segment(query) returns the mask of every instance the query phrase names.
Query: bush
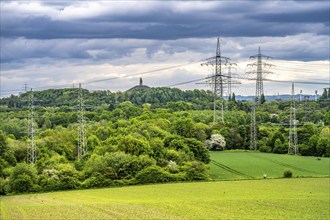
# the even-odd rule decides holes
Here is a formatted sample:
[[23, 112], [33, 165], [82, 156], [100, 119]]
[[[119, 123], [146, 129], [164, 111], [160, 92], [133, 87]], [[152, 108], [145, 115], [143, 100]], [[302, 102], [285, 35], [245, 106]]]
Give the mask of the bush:
[[58, 174], [59, 172], [55, 169], [46, 169], [42, 171], [42, 172], [39, 176], [39, 180], [38, 182], [44, 191], [54, 191], [59, 189], [60, 183]]
[[293, 175], [291, 170], [286, 170], [285, 172], [284, 170], [283, 177], [286, 178], [291, 178]]
[[305, 144], [300, 144], [299, 147], [299, 153], [303, 156], [311, 156], [313, 155], [312, 148], [309, 146]]
[[135, 178], [136, 178], [137, 183], [160, 183], [167, 182], [175, 180], [170, 173], [167, 172], [160, 167], [155, 165], [153, 165], [142, 170], [138, 173], [137, 174]]
[[259, 152], [271, 153], [272, 151], [271, 147], [267, 146], [261, 146], [259, 150], [261, 151]]
[[77, 170], [75, 170], [74, 166], [71, 164], [58, 164], [56, 167], [58, 171], [59, 189], [63, 190], [70, 189], [74, 189], [79, 187], [80, 185], [79, 178], [79, 174]]
[[26, 174], [19, 174], [15, 179], [11, 181], [11, 188], [13, 192], [19, 192], [17, 193], [27, 192], [31, 191], [31, 190], [33, 187], [33, 182], [30, 176]]
[[132, 135], [128, 135], [121, 138], [118, 143], [118, 149], [126, 153], [127, 154], [135, 155], [138, 156], [142, 154], [146, 154], [150, 155], [152, 153], [151, 150], [149, 143], [150, 142], [145, 141], [145, 140], [134, 137]]
[[194, 161], [188, 164], [188, 168], [186, 172], [186, 179], [189, 180], [207, 180], [209, 176], [208, 177], [207, 166], [203, 163], [198, 161]]
[[109, 185], [111, 182], [112, 181], [106, 178], [102, 175], [100, 173], [96, 173], [91, 177], [86, 179], [82, 184], [83, 187], [85, 188], [100, 187]]
[[12, 192], [21, 193], [26, 192], [30, 192], [35, 191], [36, 187], [36, 182], [37, 178], [36, 173], [36, 169], [31, 165], [29, 165], [25, 163], [21, 163], [14, 167], [9, 179], [9, 185], [11, 189]]
[[9, 186], [8, 180], [6, 179], [0, 178], [0, 196], [3, 195], [9, 194], [7, 193], [10, 191]]
[[191, 152], [193, 152], [195, 159], [196, 159], [205, 163], [206, 164], [208, 164], [210, 162], [210, 158], [209, 151], [206, 147], [202, 142], [192, 138], [186, 138], [184, 141], [188, 146]]

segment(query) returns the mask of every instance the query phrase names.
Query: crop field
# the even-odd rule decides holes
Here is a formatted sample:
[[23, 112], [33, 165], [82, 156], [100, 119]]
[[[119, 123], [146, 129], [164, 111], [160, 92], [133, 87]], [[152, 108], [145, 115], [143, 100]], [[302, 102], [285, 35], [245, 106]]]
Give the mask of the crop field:
[[228, 180], [251, 179], [261, 179], [265, 173], [268, 178], [278, 178], [283, 177], [283, 172], [286, 170], [291, 170], [293, 174], [293, 177], [330, 177], [330, 158], [322, 158], [318, 160], [314, 157], [305, 157], [289, 155], [273, 154], [254, 152], [232, 151], [224, 151], [222, 152], [211, 152], [210, 174], [212, 179], [217, 180]]
[[134, 186], [128, 187], [86, 190], [66, 191], [48, 193], [7, 196], [1, 198], [1, 219], [208, 219], [310, 219], [329, 219], [330, 213], [329, 202], [330, 178], [294, 178], [292, 179], [277, 179], [230, 181], [203, 182]]

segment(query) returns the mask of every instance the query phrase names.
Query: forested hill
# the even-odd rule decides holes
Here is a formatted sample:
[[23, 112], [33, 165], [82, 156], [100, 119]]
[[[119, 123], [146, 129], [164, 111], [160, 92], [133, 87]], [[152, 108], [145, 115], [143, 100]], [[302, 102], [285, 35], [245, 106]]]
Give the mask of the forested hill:
[[[145, 90], [137, 90], [126, 92], [118, 92], [114, 93], [109, 91], [90, 91], [83, 89], [83, 99], [85, 105], [91, 107], [99, 106], [106, 104], [114, 106], [118, 103], [129, 101], [138, 106], [141, 106], [146, 103], [152, 104], [155, 107], [171, 107], [172, 102], [188, 102], [185, 107], [189, 109], [211, 109], [212, 107], [213, 97], [211, 91], [199, 90], [191, 90], [185, 91], [175, 88], [170, 88], [160, 87], [158, 88], [152, 88]], [[34, 91], [33, 94], [34, 104], [38, 106], [52, 106], [50, 107], [68, 106], [72, 107], [78, 105], [78, 88], [67, 88], [65, 89], [52, 89], [41, 91]], [[23, 108], [27, 106], [30, 92], [23, 93], [18, 96], [13, 95], [7, 98], [0, 99], [0, 105], [4, 105], [10, 108]]]
[[[198, 90], [189, 91], [167, 88], [155, 88], [147, 90], [138, 90], [130, 92], [89, 91], [83, 90], [84, 112], [78, 109], [78, 89], [49, 90], [23, 94], [1, 100], [0, 111], [0, 194], [20, 193], [98, 187], [119, 186], [135, 184], [162, 182], [205, 180], [209, 178], [207, 165], [210, 161], [209, 149], [221, 150], [226, 149], [237, 149], [246, 150], [250, 148], [251, 118], [251, 102], [233, 101], [222, 103], [219, 99], [215, 106], [224, 105], [223, 120], [214, 121], [213, 97], [210, 92]], [[315, 102], [297, 101], [295, 105], [299, 153], [304, 156], [330, 157], [330, 113], [328, 103], [321, 101]], [[257, 149], [264, 152], [288, 154], [291, 105], [290, 100], [264, 101], [255, 111], [257, 138]], [[32, 112], [28, 107], [32, 94], [35, 107]], [[33, 154], [36, 162], [28, 165], [25, 161], [31, 162]]]

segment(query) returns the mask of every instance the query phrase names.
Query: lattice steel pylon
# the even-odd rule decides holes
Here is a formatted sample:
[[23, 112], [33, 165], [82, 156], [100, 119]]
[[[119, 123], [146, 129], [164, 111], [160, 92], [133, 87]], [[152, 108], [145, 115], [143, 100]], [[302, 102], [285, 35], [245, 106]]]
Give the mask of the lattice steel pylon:
[[206, 83], [211, 84], [212, 84], [213, 88], [214, 102], [214, 115], [213, 120], [214, 122], [218, 121], [218, 118], [216, 112], [217, 112], [219, 107], [221, 107], [221, 122], [225, 123], [224, 122], [223, 103], [224, 102], [221, 102], [221, 106], [218, 105], [219, 100], [223, 101], [224, 89], [224, 76], [222, 73], [222, 66], [228, 63], [229, 58], [227, 57], [221, 56], [220, 43], [220, 41], [218, 37], [217, 40], [216, 56], [210, 58], [206, 60], [208, 61], [202, 64], [203, 65], [209, 66], [210, 65], [215, 67], [215, 71], [214, 74], [209, 82]]
[[87, 151], [85, 139], [85, 126], [84, 113], [83, 94], [82, 95], [83, 91], [81, 84], [79, 84], [78, 97], [79, 104], [78, 121], [79, 125], [78, 138], [78, 150], [77, 148], [78, 154], [78, 159], [80, 159], [86, 152]]
[[228, 66], [228, 80], [227, 84], [228, 90], [227, 92], [228, 96], [228, 100], [230, 96], [231, 96], [232, 92], [232, 73], [231, 69], [232, 71], [232, 66], [230, 66], [232, 65]]
[[251, 56], [250, 55], [250, 59], [257, 59], [257, 62], [250, 64], [248, 64], [248, 66], [257, 67], [256, 70], [246, 72], [249, 74], [255, 74], [257, 75], [256, 80], [256, 90], [255, 97], [257, 105], [258, 106], [260, 106], [261, 102], [261, 97], [264, 93], [263, 88], [263, 74], [270, 74], [273, 72], [263, 70], [262, 66], [266, 67], [270, 67], [274, 65], [270, 64], [269, 64], [262, 61], [262, 58], [271, 59], [272, 57], [261, 54], [261, 50], [259, 45], [259, 50], [257, 55]]
[[250, 150], [257, 150], [257, 134], [256, 119], [256, 115], [255, 111], [256, 107], [256, 102], [253, 101], [252, 105], [251, 118], [251, 125], [250, 130], [251, 128], [250, 137]]
[[[233, 85], [237, 84], [241, 84], [240, 81], [236, 80], [239, 78], [236, 73], [236, 69], [237, 65], [236, 63], [227, 62], [225, 65], [225, 67], [227, 70], [227, 71], [224, 75], [225, 80], [224, 81], [226, 85], [227, 83], [227, 93], [226, 106], [226, 110], [228, 110], [228, 102], [232, 96], [232, 89]], [[235, 70], [234, 72], [232, 71]]]
[[35, 134], [36, 130], [35, 125], [35, 120], [34, 122], [35, 117], [34, 108], [34, 98], [32, 88], [29, 94], [29, 105], [28, 124], [28, 135], [30, 139], [30, 144], [27, 151], [27, 163], [35, 163], [36, 161], [36, 151]]
[[299, 153], [298, 150], [298, 138], [297, 134], [296, 117], [295, 99], [294, 84], [293, 82], [292, 85], [291, 99], [290, 116], [290, 120], [289, 137], [289, 141], [288, 154], [291, 154], [296, 155]]
[[214, 83], [214, 92], [217, 97], [222, 98], [223, 98], [224, 85], [222, 71], [222, 64], [224, 64], [223, 62], [227, 63], [229, 59], [230, 58], [221, 56], [220, 43], [219, 38], [217, 39], [217, 43], [216, 56], [212, 59], [215, 59], [215, 68]]

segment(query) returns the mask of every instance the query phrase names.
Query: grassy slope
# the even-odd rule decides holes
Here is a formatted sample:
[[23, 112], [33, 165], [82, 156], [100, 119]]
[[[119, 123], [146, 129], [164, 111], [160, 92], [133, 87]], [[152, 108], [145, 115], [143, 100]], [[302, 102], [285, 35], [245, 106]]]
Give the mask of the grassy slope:
[[164, 184], [160, 185], [149, 185], [117, 188], [86, 190], [67, 191], [50, 193], [10, 196], [0, 198], [1, 219], [119, 219], [204, 219], [208, 218], [219, 219], [329, 219], [330, 211], [328, 206], [330, 189], [330, 178], [303, 178], [301, 179], [278, 179], [211, 182]]
[[263, 174], [267, 174], [267, 178], [275, 178], [282, 177], [285, 170], [291, 170], [294, 177], [330, 177], [330, 158], [323, 158], [319, 161], [314, 157], [306, 157], [287, 155], [271, 154], [254, 152], [226, 151], [223, 152], [211, 152], [210, 174], [213, 179], [229, 180], [240, 179], [255, 179], [263, 178]]

